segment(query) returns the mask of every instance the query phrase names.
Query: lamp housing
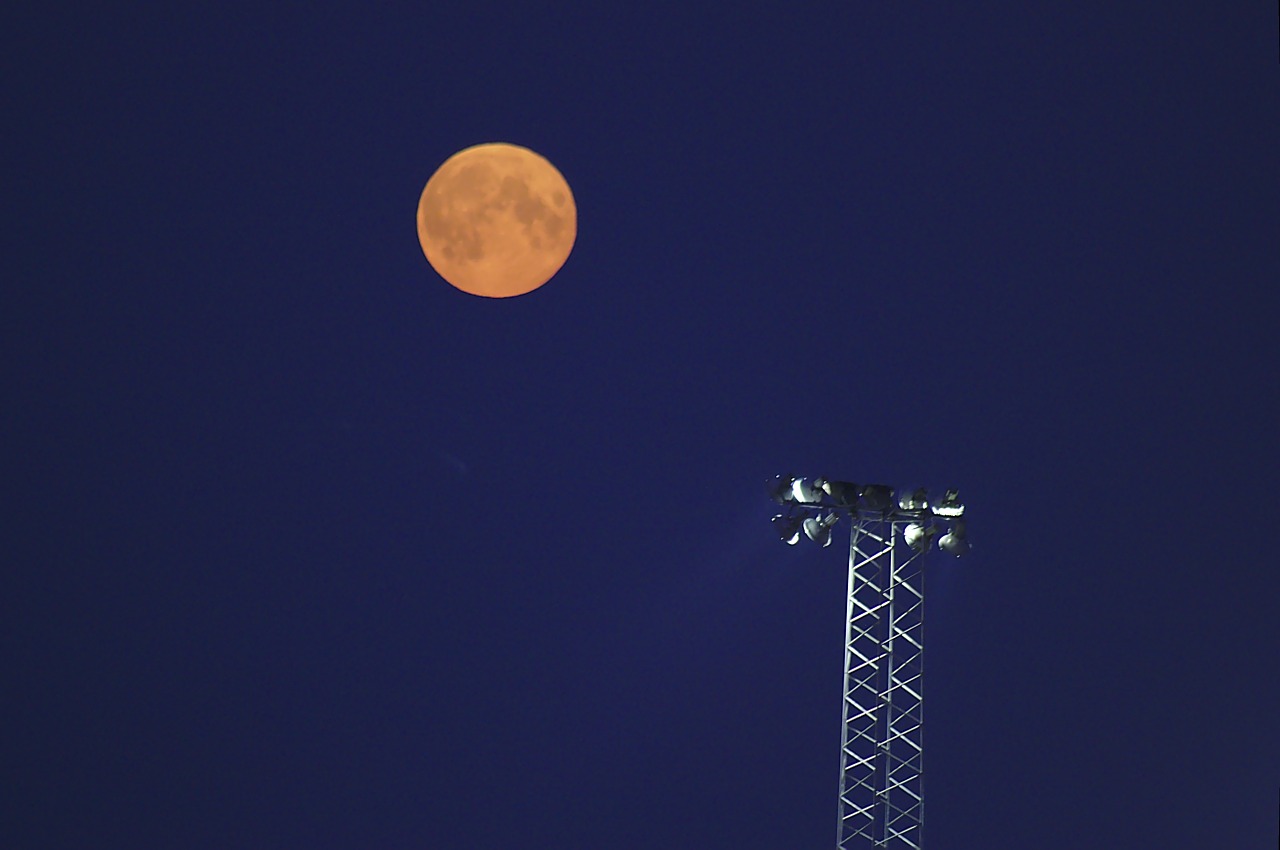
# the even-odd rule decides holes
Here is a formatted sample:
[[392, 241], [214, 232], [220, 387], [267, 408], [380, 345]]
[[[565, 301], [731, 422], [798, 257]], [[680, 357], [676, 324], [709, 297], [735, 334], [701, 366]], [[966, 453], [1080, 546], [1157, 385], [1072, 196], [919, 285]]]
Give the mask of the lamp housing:
[[901, 491], [898, 502], [901, 509], [905, 511], [920, 511], [928, 509], [928, 503], [927, 492], [925, 488], [917, 488], [910, 491], [905, 490]]
[[954, 489], [948, 489], [941, 500], [934, 504], [932, 508], [933, 513], [938, 516], [952, 518], [963, 516], [965, 508], [958, 496], [958, 491]]
[[858, 484], [852, 482], [823, 480], [822, 490], [834, 501], [837, 506], [848, 508], [852, 508], [858, 503], [861, 492]]
[[886, 513], [892, 510], [894, 504], [893, 495], [893, 488], [887, 485], [871, 484], [864, 487], [861, 494], [861, 507], [870, 511]]
[[927, 550], [933, 540], [938, 533], [938, 529], [934, 526], [915, 523], [910, 523], [904, 528], [903, 535], [905, 541], [909, 547], [919, 552]]
[[823, 481], [819, 478], [811, 481], [801, 478], [795, 478], [792, 483], [792, 500], [799, 504], [816, 505], [821, 503], [825, 492], [821, 489]]
[[964, 555], [969, 549], [965, 527], [963, 522], [957, 522], [950, 530], [939, 539], [938, 544], [940, 549], [957, 557]]
[[772, 517], [771, 522], [775, 530], [783, 542], [789, 545], [794, 545], [798, 542], [803, 518], [799, 516], [788, 516], [779, 514]]
[[803, 529], [807, 537], [824, 548], [830, 545], [832, 538], [832, 527], [838, 522], [839, 516], [833, 512], [825, 518], [813, 517], [806, 518], [803, 522]]

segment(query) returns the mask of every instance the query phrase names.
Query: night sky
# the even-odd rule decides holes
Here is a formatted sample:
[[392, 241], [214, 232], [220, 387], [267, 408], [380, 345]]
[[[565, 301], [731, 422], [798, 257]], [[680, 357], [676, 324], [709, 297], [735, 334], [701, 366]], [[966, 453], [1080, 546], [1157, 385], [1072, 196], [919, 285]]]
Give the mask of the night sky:
[[[970, 556], [931, 555], [927, 568], [926, 843], [930, 850], [1275, 847], [1280, 773], [1275, 301], [1280, 265], [1280, 90], [1276, 3], [628, 4], [27, 4], [4, 15], [4, 258], [0, 318], [5, 509], [0, 528], [0, 845], [6, 848], [429, 848], [433, 850], [814, 850], [835, 845], [847, 523], [830, 549], [779, 543], [763, 481], [778, 472], [959, 489], [969, 509]], [[457, 150], [491, 140], [531, 147], [563, 172], [578, 202], [578, 243], [559, 275], [526, 297], [484, 300], [452, 289], [427, 266], [414, 232], [418, 194], [436, 167]]]

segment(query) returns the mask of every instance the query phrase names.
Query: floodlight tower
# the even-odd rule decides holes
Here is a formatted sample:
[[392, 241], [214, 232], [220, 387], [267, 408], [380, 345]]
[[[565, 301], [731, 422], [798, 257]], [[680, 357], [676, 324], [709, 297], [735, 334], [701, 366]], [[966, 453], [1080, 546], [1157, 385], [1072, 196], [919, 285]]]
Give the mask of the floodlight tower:
[[[921, 557], [936, 539], [940, 549], [958, 557], [969, 550], [957, 491], [948, 489], [942, 499], [931, 505], [925, 489], [895, 492], [891, 486], [779, 476], [768, 484], [772, 497], [786, 509], [772, 520], [784, 542], [794, 545], [802, 534], [823, 547], [831, 544], [832, 529], [843, 516], [852, 524], [849, 553], [837, 850], [864, 848], [923, 848], [923, 648], [924, 580]], [[939, 538], [939, 523], [950, 525]]]

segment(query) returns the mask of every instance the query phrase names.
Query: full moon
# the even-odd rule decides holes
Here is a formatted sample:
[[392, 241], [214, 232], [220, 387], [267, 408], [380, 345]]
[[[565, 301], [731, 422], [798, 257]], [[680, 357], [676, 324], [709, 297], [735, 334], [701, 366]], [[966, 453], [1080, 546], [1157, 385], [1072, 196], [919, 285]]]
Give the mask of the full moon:
[[521, 295], [538, 288], [554, 276], [568, 258], [576, 238], [576, 205], [566, 180], [549, 161], [528, 149], [507, 143], [487, 143], [465, 149], [448, 158], [429, 179], [421, 195], [417, 211], [417, 232], [425, 257], [438, 274], [456, 288], [478, 296], [500, 298]]

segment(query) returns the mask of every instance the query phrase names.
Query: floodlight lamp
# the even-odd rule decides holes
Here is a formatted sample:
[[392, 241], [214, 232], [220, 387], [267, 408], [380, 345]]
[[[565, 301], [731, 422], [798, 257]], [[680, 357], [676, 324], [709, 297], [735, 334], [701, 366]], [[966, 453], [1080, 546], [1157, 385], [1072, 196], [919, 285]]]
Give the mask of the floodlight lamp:
[[803, 517], [776, 515], [770, 520], [782, 540], [789, 545], [795, 545], [798, 541]]
[[766, 482], [766, 486], [770, 496], [776, 503], [783, 504], [792, 500], [792, 485], [794, 480], [793, 476], [787, 475], [778, 475]]
[[824, 519], [815, 517], [806, 518], [803, 523], [803, 528], [807, 537], [824, 548], [830, 545], [832, 537], [831, 529], [835, 525], [839, 518], [838, 514], [833, 513]]
[[893, 503], [893, 489], [887, 485], [872, 484], [864, 487], [861, 494], [861, 507], [867, 510], [886, 513], [892, 509]]
[[932, 508], [934, 514], [938, 516], [949, 517], [959, 517], [963, 515], [965, 509], [964, 504], [958, 499], [958, 491], [954, 489], [947, 489], [942, 499], [936, 504]]
[[970, 550], [963, 522], [959, 522], [949, 531], [939, 539], [939, 548], [957, 557], [962, 556]]
[[794, 501], [801, 504], [820, 504], [823, 497], [823, 492], [821, 488], [822, 479], [815, 479], [812, 483], [801, 478], [795, 478], [792, 483], [792, 496]]
[[899, 496], [899, 506], [902, 510], [909, 511], [921, 511], [928, 508], [927, 491], [923, 488], [918, 488], [908, 493], [905, 491]]
[[911, 548], [919, 552], [927, 550], [931, 542], [938, 532], [938, 528], [928, 525], [912, 523], [906, 526], [903, 533], [904, 540]]
[[853, 482], [823, 480], [822, 490], [838, 505], [842, 507], [853, 507], [858, 501], [860, 494], [859, 486]]

